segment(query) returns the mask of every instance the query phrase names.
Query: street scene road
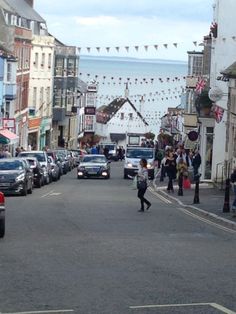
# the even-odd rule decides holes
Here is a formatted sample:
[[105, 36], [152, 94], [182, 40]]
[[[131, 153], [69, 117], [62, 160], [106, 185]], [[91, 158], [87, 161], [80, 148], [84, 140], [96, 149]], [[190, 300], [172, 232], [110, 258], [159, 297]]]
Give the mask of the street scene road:
[[165, 314], [226, 313], [235, 313], [236, 309], [235, 287], [236, 233], [206, 223], [186, 214], [177, 203], [165, 201], [150, 186], [147, 196], [152, 202], [150, 210], [143, 213], [138, 212], [140, 205], [131, 180], [123, 180], [123, 161], [111, 163], [111, 179], [77, 179], [76, 170], [62, 177], [60, 181], [51, 184], [40, 189], [35, 189], [33, 194], [26, 197], [6, 197], [6, 237], [0, 240], [0, 313], [98, 313], [117, 314], [128, 313], [132, 314], [149, 313]]

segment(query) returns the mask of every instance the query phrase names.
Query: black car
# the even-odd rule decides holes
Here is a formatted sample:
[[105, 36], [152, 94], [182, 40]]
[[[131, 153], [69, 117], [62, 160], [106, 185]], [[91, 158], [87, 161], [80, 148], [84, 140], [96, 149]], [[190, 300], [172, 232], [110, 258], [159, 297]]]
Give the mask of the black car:
[[33, 189], [33, 174], [30, 168], [25, 161], [19, 158], [11, 158], [7, 159], [0, 159], [0, 191], [6, 194], [17, 194], [25, 196], [27, 195], [27, 193], [31, 194]]
[[77, 177], [78, 179], [83, 178], [99, 178], [110, 179], [110, 161], [108, 161], [104, 155], [84, 155], [77, 169]]
[[27, 157], [26, 159], [28, 162], [30, 166], [30, 168], [33, 172], [33, 175], [34, 185], [39, 188], [44, 185], [44, 173], [43, 169], [40, 164], [36, 157]]

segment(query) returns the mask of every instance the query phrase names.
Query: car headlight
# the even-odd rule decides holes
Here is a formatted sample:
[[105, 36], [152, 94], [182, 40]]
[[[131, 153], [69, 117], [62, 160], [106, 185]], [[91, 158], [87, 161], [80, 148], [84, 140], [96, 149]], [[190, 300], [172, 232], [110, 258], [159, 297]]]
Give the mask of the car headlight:
[[132, 168], [132, 163], [127, 163], [127, 167], [130, 168]]
[[16, 182], [23, 181], [25, 178], [25, 174], [23, 173], [21, 174], [15, 178]]

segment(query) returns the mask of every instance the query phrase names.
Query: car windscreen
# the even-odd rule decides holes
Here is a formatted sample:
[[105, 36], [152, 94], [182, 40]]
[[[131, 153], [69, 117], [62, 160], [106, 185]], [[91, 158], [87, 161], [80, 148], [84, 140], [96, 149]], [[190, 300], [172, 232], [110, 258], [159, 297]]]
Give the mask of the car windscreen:
[[105, 148], [109, 150], [115, 150], [115, 145], [105, 145]]
[[35, 160], [31, 159], [26, 158], [28, 159], [27, 160], [30, 166], [36, 166], [37, 164]]
[[139, 158], [152, 159], [154, 156], [154, 152], [151, 148], [150, 150], [148, 149], [134, 149], [128, 148], [126, 153], [126, 157], [129, 158]]
[[82, 158], [82, 162], [95, 163], [104, 163], [106, 162], [106, 158], [103, 156], [86, 156]]
[[46, 162], [46, 159], [44, 154], [42, 153], [35, 153], [31, 152], [33, 153], [21, 153], [20, 152], [19, 157], [33, 157], [38, 158], [36, 159], [40, 162]]
[[0, 162], [0, 170], [22, 170], [24, 168], [22, 162], [17, 160], [15, 161], [6, 161]]

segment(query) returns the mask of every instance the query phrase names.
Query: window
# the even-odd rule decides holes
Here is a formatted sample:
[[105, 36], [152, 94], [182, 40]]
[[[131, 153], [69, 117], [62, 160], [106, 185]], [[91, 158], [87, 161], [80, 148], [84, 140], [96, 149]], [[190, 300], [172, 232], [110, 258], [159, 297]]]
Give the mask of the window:
[[123, 111], [120, 115], [120, 119], [123, 120], [124, 120], [124, 115]]
[[129, 120], [133, 120], [133, 113], [129, 113]]
[[77, 60], [70, 58], [72, 59], [68, 59], [68, 63], [67, 68], [68, 72], [68, 76], [75, 76], [75, 61]]
[[45, 65], [45, 53], [42, 53], [42, 56], [41, 67], [44, 67]]
[[50, 103], [50, 87], [47, 87], [46, 92], [46, 102], [48, 106]]
[[96, 93], [87, 93], [86, 97], [87, 103], [86, 101], [86, 106], [96, 106]]
[[86, 115], [85, 118], [85, 131], [93, 131], [94, 129], [94, 117], [96, 116], [92, 115]]
[[35, 58], [34, 63], [35, 67], [38, 67], [38, 63], [39, 57], [38, 53], [35, 53]]
[[51, 68], [52, 59], [52, 55], [50, 52], [48, 55], [48, 68]]
[[11, 63], [7, 63], [7, 82], [11, 82], [12, 78], [12, 64]]
[[61, 58], [57, 58], [55, 61], [55, 75], [58, 76], [63, 76], [63, 59]]
[[36, 107], [37, 103], [37, 87], [34, 87], [33, 90], [33, 104], [32, 104], [34, 108]]
[[39, 102], [40, 109], [43, 105], [44, 99], [44, 87], [41, 87], [40, 90], [40, 104]]

